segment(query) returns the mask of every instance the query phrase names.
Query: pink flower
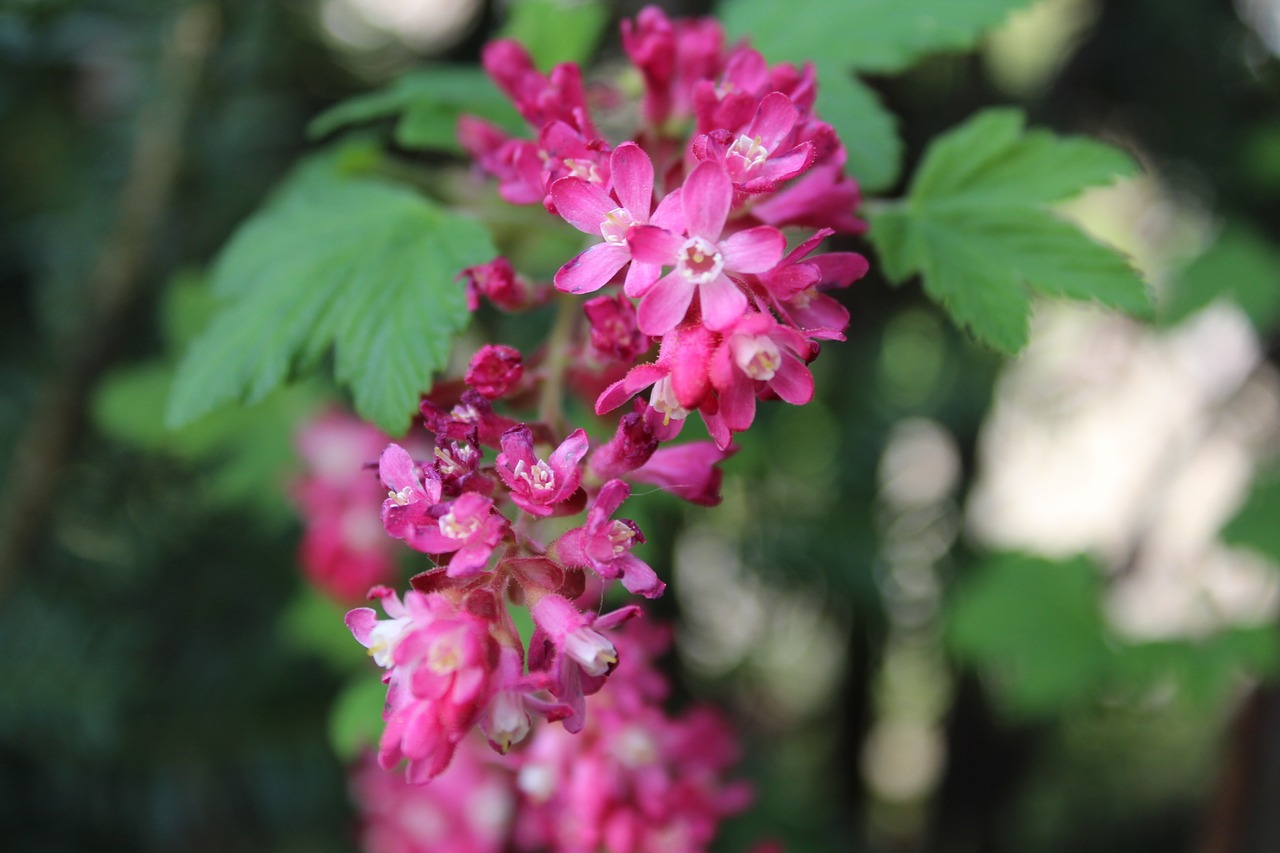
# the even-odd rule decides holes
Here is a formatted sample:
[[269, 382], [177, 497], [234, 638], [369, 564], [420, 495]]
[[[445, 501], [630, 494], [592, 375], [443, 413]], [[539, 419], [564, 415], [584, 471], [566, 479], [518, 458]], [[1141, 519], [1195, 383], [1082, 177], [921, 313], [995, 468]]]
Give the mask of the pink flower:
[[646, 463], [627, 475], [633, 481], [655, 485], [691, 503], [706, 506], [717, 506], [722, 500], [720, 490], [724, 474], [716, 465], [736, 452], [736, 447], [729, 447], [727, 440], [724, 447], [704, 441], [659, 448]]
[[508, 259], [500, 256], [487, 263], [463, 269], [457, 278], [465, 280], [468, 308], [475, 312], [480, 306], [482, 297], [486, 298], [497, 307], [505, 311], [519, 311], [532, 305], [536, 298], [529, 283], [515, 273]]
[[413, 784], [425, 783], [446, 769], [458, 743], [478, 720], [491, 695], [490, 677], [497, 664], [498, 650], [486, 621], [456, 607], [443, 595], [409, 591], [402, 602], [390, 589], [376, 588], [370, 595], [380, 599], [389, 620], [379, 620], [371, 608], [357, 608], [346, 614], [346, 625], [379, 665], [389, 670], [384, 679], [389, 687], [378, 759], [381, 766], [389, 770], [407, 758], [406, 778]]
[[730, 431], [746, 430], [754, 420], [756, 395], [764, 387], [792, 405], [804, 405], [812, 399], [814, 388], [813, 378], [804, 363], [811, 350], [808, 342], [793, 330], [779, 324], [768, 314], [752, 314], [744, 317], [727, 330], [711, 361], [710, 368], [711, 380], [717, 391], [720, 403], [718, 414]]
[[799, 112], [788, 96], [776, 91], [768, 94], [760, 101], [750, 125], [740, 134], [721, 129], [696, 138], [693, 143], [694, 154], [701, 160], [715, 160], [723, 164], [732, 182], [748, 193], [772, 192], [778, 184], [800, 174], [812, 164], [815, 155], [814, 146], [809, 142], [791, 143], [790, 139], [799, 117]]
[[786, 240], [779, 230], [765, 225], [721, 237], [733, 200], [733, 184], [721, 163], [709, 161], [698, 164], [687, 178], [680, 194], [685, 237], [654, 226], [636, 226], [628, 239], [635, 260], [674, 268], [643, 293], [638, 313], [639, 328], [648, 335], [664, 335], [683, 321], [696, 292], [699, 296], [703, 324], [715, 331], [731, 325], [747, 308], [747, 297], [729, 275], [735, 273], [764, 273], [782, 259]]
[[643, 388], [654, 386], [650, 403], [666, 420], [681, 420], [707, 403], [712, 389], [708, 370], [719, 336], [700, 323], [688, 323], [673, 329], [663, 337], [656, 363], [636, 365], [624, 378], [612, 384], [596, 400], [596, 413], [602, 414], [617, 407]]
[[415, 463], [406, 450], [393, 442], [387, 446], [379, 460], [379, 477], [390, 492], [383, 502], [381, 513], [383, 525], [389, 535], [403, 540], [416, 524], [422, 523], [429, 510], [441, 500], [441, 484], [434, 468], [425, 468]]
[[391, 580], [395, 567], [392, 540], [388, 538], [374, 510], [386, 493], [371, 466], [389, 441], [382, 432], [348, 414], [334, 410], [308, 423], [298, 435], [297, 446], [307, 469], [291, 490], [305, 526], [298, 553], [299, 561], [308, 580], [325, 593], [341, 602], [360, 601], [371, 586]]
[[447, 572], [450, 577], [464, 577], [483, 572], [496, 545], [507, 535], [510, 525], [506, 518], [496, 511], [491, 499], [475, 492], [464, 492], [453, 501], [434, 505], [426, 518], [408, 528], [403, 538], [413, 549], [432, 555], [453, 555], [448, 558]]
[[[649, 224], [654, 181], [653, 166], [647, 154], [634, 143], [628, 142], [618, 146], [611, 155], [610, 164], [615, 201], [599, 183], [572, 176], [559, 179], [552, 184], [550, 194], [558, 214], [583, 233], [601, 237], [602, 241], [563, 265], [554, 277], [554, 284], [560, 290], [577, 294], [593, 292], [608, 283], [632, 258], [627, 238], [633, 226]], [[653, 264], [632, 263], [626, 278], [627, 293], [649, 287], [657, 278], [661, 270]], [[669, 195], [654, 215], [655, 224], [662, 225], [672, 219], [676, 204]]]
[[646, 541], [635, 522], [625, 519], [611, 519], [613, 515], [630, 494], [630, 487], [623, 481], [615, 479], [604, 484], [588, 512], [586, 525], [568, 531], [556, 542], [556, 553], [566, 566], [572, 568], [591, 568], [602, 580], [620, 579], [628, 591], [650, 598], [661, 596], [666, 586], [648, 564], [631, 554], [633, 545]]
[[634, 305], [621, 293], [615, 297], [599, 296], [587, 301], [582, 307], [590, 325], [590, 338], [592, 348], [603, 357], [631, 364], [651, 347], [651, 339], [638, 330]]
[[564, 728], [571, 732], [579, 731], [585, 721], [585, 697], [599, 690], [608, 674], [618, 662], [617, 651], [612, 642], [600, 632], [617, 626], [640, 614], [640, 609], [633, 604], [599, 617], [581, 612], [568, 600], [560, 595], [548, 594], [539, 599], [530, 610], [536, 627], [529, 648], [529, 669], [547, 671], [552, 678], [551, 692], [573, 712], [563, 720]]
[[650, 127], [661, 128], [672, 115], [684, 117], [692, 114], [693, 88], [698, 81], [712, 78], [719, 73], [723, 60], [724, 34], [718, 22], [711, 18], [682, 19], [673, 22], [656, 6], [648, 6], [641, 10], [635, 21], [623, 20], [621, 27], [623, 48], [643, 76], [645, 83], [644, 115]]
[[585, 431], [581, 429], [575, 431], [562, 442], [545, 462], [534, 455], [532, 430], [522, 423], [504, 433], [501, 440], [502, 452], [495, 458], [498, 474], [510, 490], [511, 498], [522, 510], [538, 517], [553, 515], [557, 506], [572, 497], [579, 487], [581, 476], [578, 464], [587, 451], [589, 444]]
[[502, 853], [506, 851], [517, 800], [511, 772], [493, 764], [483, 743], [473, 736], [459, 740], [454, 758], [440, 783], [426, 786], [408, 784], [402, 776], [385, 772], [369, 755], [351, 770], [350, 789], [360, 819], [359, 848], [366, 853]]
[[520, 115], [536, 129], [555, 121], [563, 122], [589, 137], [598, 136], [589, 118], [580, 68], [575, 63], [563, 63], [555, 67], [547, 78], [537, 71], [528, 52], [519, 42], [509, 39], [489, 42], [482, 51], [482, 64], [497, 86], [510, 97]]
[[493, 400], [504, 396], [518, 383], [523, 374], [523, 364], [520, 351], [506, 345], [487, 344], [477, 351], [470, 363], [465, 378], [466, 383], [488, 399]]

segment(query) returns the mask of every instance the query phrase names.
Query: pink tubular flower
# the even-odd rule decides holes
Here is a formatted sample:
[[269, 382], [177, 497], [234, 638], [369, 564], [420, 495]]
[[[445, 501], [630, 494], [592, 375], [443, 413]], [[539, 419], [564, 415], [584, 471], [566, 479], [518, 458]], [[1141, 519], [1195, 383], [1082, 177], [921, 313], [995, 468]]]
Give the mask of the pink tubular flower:
[[736, 136], [730, 131], [721, 129], [696, 138], [693, 144], [694, 154], [701, 160], [716, 160], [722, 163], [732, 182], [748, 193], [772, 192], [780, 183], [800, 174], [812, 164], [815, 154], [813, 143], [805, 141], [791, 146], [790, 139], [800, 114], [788, 96], [775, 91], [768, 94], [760, 102], [749, 126]]
[[481, 740], [468, 736], [459, 742], [453, 760], [440, 784], [425, 786], [407, 784], [403, 777], [383, 771], [369, 755], [351, 770], [350, 789], [359, 817], [359, 849], [365, 853], [502, 853], [506, 850], [517, 800], [510, 772], [492, 763]]
[[630, 592], [652, 598], [662, 595], [665, 585], [648, 564], [631, 554], [632, 545], [646, 541], [634, 522], [626, 519], [614, 520], [612, 516], [630, 494], [630, 488], [624, 481], [614, 479], [604, 484], [588, 513], [586, 525], [565, 532], [556, 544], [556, 553], [567, 568], [589, 568], [604, 580], [621, 579], [623, 586]]
[[373, 510], [386, 493], [369, 467], [387, 445], [388, 438], [378, 430], [352, 416], [335, 410], [307, 423], [298, 435], [297, 446], [306, 469], [291, 491], [305, 527], [298, 551], [299, 561], [308, 580], [327, 595], [341, 602], [360, 601], [371, 586], [390, 581], [396, 568], [391, 543]]
[[528, 52], [518, 41], [503, 39], [487, 43], [482, 53], [482, 64], [497, 86], [510, 97], [520, 115], [533, 127], [540, 128], [554, 121], [562, 121], [590, 138], [597, 135], [590, 121], [580, 69], [575, 63], [563, 63], [555, 67], [547, 78], [537, 71]]
[[621, 28], [623, 48], [643, 76], [645, 83], [644, 115], [649, 125], [656, 128], [664, 125], [670, 117], [685, 117], [692, 114], [693, 87], [700, 80], [713, 78], [719, 73], [722, 63], [724, 35], [719, 23], [711, 18], [684, 19], [673, 22], [656, 6], [648, 6], [641, 10], [635, 21], [623, 20]]
[[379, 460], [379, 477], [390, 492], [383, 502], [381, 513], [383, 525], [389, 535], [403, 540], [411, 534], [414, 526], [423, 522], [431, 508], [439, 502], [441, 497], [441, 484], [434, 468], [425, 468], [415, 463], [406, 450], [393, 442], [383, 451]]
[[379, 665], [387, 669], [388, 696], [384, 712], [385, 727], [380, 743], [379, 764], [387, 770], [408, 759], [406, 778], [413, 784], [425, 783], [447, 768], [457, 744], [478, 720], [491, 695], [490, 677], [497, 664], [498, 650], [486, 621], [455, 607], [445, 596], [409, 591], [402, 602], [390, 589], [376, 588], [370, 595], [380, 599], [389, 619], [380, 621], [370, 607], [351, 610], [345, 620], [348, 627]]
[[730, 431], [746, 430], [754, 420], [757, 389], [767, 388], [792, 405], [804, 405], [812, 399], [814, 388], [813, 378], [804, 363], [810, 347], [803, 337], [788, 327], [781, 326], [768, 314], [752, 314], [744, 317], [727, 330], [710, 363], [711, 380], [717, 391], [720, 403], [718, 414]]
[[524, 511], [538, 517], [544, 517], [554, 514], [557, 505], [567, 501], [578, 489], [582, 477], [578, 464], [587, 451], [589, 444], [585, 431], [579, 428], [563, 441], [545, 462], [534, 455], [532, 430], [522, 423], [504, 433], [501, 440], [502, 451], [496, 458], [497, 472], [510, 491], [512, 500]]
[[583, 309], [590, 325], [591, 346], [600, 356], [626, 363], [633, 362], [651, 347], [650, 338], [638, 330], [634, 305], [623, 295], [619, 293], [616, 297], [598, 296], [584, 303]]
[[[577, 294], [593, 292], [608, 283], [633, 258], [626, 238], [633, 226], [649, 224], [654, 181], [653, 166], [647, 154], [633, 142], [618, 145], [610, 157], [610, 167], [616, 202], [599, 183], [573, 176], [564, 177], [552, 183], [550, 194], [558, 214], [582, 233], [601, 237], [602, 241], [563, 265], [554, 277], [554, 284], [560, 290]], [[632, 263], [626, 277], [626, 288], [629, 293], [648, 287], [657, 279], [661, 269], [653, 264]], [[662, 225], [673, 217], [674, 203], [665, 200], [653, 217], [656, 225]]]
[[477, 351], [471, 361], [465, 376], [466, 383], [486, 398], [491, 400], [503, 397], [518, 383], [523, 374], [523, 362], [520, 352], [512, 347], [503, 345], [487, 344]]
[[697, 853], [707, 850], [721, 821], [750, 804], [751, 788], [727, 778], [738, 757], [737, 743], [725, 718], [703, 706], [679, 716], [668, 716], [659, 709], [667, 684], [648, 662], [665, 648], [665, 640], [636, 621], [615, 636], [624, 659], [603, 689], [593, 699], [592, 718], [578, 735], [551, 726], [540, 729], [520, 756], [517, 783], [521, 798], [515, 825], [516, 847], [521, 850], [552, 850], [581, 852], [608, 851], [634, 853]]
[[585, 697], [598, 691], [618, 661], [617, 650], [611, 641], [601, 633], [617, 626], [640, 614], [641, 610], [633, 604], [599, 617], [579, 611], [569, 600], [559, 595], [549, 594], [540, 598], [530, 611], [536, 627], [529, 648], [529, 669], [548, 672], [552, 677], [551, 692], [572, 711], [563, 721], [564, 728], [571, 732], [580, 731], [585, 721]]
[[500, 256], [487, 263], [465, 268], [457, 277], [465, 281], [468, 308], [473, 312], [480, 307], [482, 296], [504, 311], [518, 311], [528, 307], [535, 301], [533, 291], [528, 282], [516, 274], [508, 259]]
[[674, 268], [642, 293], [638, 314], [639, 329], [649, 335], [664, 335], [683, 321], [696, 292], [699, 296], [703, 323], [714, 331], [730, 326], [747, 308], [747, 297], [730, 277], [731, 273], [765, 273], [783, 257], [786, 239], [775, 227], [761, 226], [721, 237], [733, 200], [733, 184], [723, 166], [711, 160], [697, 165], [683, 184], [681, 199], [685, 237], [654, 226], [636, 226], [628, 239], [634, 260]]
[[464, 577], [483, 572], [493, 551], [509, 530], [509, 521], [495, 510], [491, 499], [475, 492], [464, 492], [451, 502], [436, 504], [428, 517], [408, 530], [403, 539], [416, 550], [433, 555], [452, 555], [448, 559], [447, 574], [452, 577]]
[[716, 465], [736, 452], [736, 447], [718, 447], [714, 443], [702, 441], [660, 448], [651, 457], [648, 462], [626, 475], [633, 481], [654, 485], [692, 503], [705, 506], [716, 506], [722, 501], [720, 489], [724, 474]]

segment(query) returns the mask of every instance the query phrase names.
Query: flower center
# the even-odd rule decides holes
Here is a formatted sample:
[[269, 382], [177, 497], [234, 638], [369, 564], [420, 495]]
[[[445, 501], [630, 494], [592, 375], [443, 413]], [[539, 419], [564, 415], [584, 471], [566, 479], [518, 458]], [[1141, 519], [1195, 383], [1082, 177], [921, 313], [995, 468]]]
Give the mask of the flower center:
[[616, 208], [606, 214], [601, 224], [600, 229], [601, 234], [606, 243], [618, 245], [625, 245], [627, 234], [634, 222], [630, 214], [624, 208]]
[[748, 177], [768, 160], [769, 152], [761, 143], [760, 136], [752, 138], [741, 134], [736, 141], [731, 145], [726, 155], [726, 159], [729, 166], [731, 175], [736, 181], [740, 181]]
[[773, 379], [781, 363], [781, 354], [776, 344], [768, 336], [751, 336], [739, 335], [732, 338], [730, 344], [735, 362], [746, 375], [755, 380], [767, 381]]
[[689, 411], [681, 406], [672, 387], [669, 377], [664, 377], [654, 384], [650, 400], [650, 405], [664, 416], [663, 425], [668, 425], [671, 419], [682, 420], [689, 416]]
[[612, 552], [615, 557], [623, 554], [630, 550], [635, 534], [634, 530], [623, 521], [614, 520], [610, 528], [608, 537], [612, 547]]
[[473, 514], [464, 520], [458, 517], [455, 510], [451, 508], [447, 513], [440, 518], [438, 523], [441, 534], [455, 540], [465, 540], [474, 534], [482, 525], [482, 519]]
[[463, 655], [455, 639], [451, 637], [445, 637], [433, 644], [427, 656], [426, 664], [431, 671], [438, 675], [447, 675], [459, 669], [463, 661]]
[[585, 159], [565, 158], [563, 161], [571, 176], [580, 178], [594, 184], [603, 184], [602, 177], [595, 162]]
[[513, 473], [516, 479], [524, 481], [534, 491], [544, 492], [554, 490], [556, 483], [555, 473], [545, 461], [538, 460], [534, 466], [529, 466], [521, 459], [516, 465]]
[[684, 243], [677, 255], [677, 268], [685, 279], [697, 285], [710, 283], [720, 275], [724, 267], [723, 256], [715, 244], [700, 237], [692, 237]]

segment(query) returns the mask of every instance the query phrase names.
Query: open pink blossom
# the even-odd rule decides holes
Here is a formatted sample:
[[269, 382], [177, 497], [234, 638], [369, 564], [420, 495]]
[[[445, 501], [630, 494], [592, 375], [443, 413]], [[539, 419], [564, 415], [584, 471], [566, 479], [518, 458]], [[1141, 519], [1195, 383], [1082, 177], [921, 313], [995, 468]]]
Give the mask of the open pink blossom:
[[602, 632], [618, 626], [642, 613], [639, 607], [631, 605], [600, 616], [582, 612], [567, 599], [557, 594], [547, 594], [529, 609], [535, 624], [535, 632], [529, 644], [529, 669], [545, 671], [552, 676], [551, 692], [571, 709], [571, 714], [563, 720], [564, 728], [571, 732], [580, 731], [585, 721], [585, 697], [598, 691], [618, 661], [617, 649]]
[[650, 598], [659, 597], [666, 587], [650, 566], [630, 552], [634, 545], [646, 541], [635, 523], [627, 519], [612, 519], [613, 515], [630, 494], [630, 487], [621, 480], [613, 479], [603, 485], [588, 513], [586, 525], [565, 532], [556, 543], [556, 553], [567, 568], [589, 568], [604, 580], [620, 579], [627, 591]]
[[804, 405], [812, 399], [815, 384], [805, 362], [810, 350], [808, 342], [791, 328], [779, 324], [768, 314], [752, 314], [744, 317], [726, 332], [711, 361], [710, 372], [720, 400], [719, 414], [730, 431], [736, 432], [747, 429], [754, 420], [757, 393], [766, 388], [792, 405]]
[[410, 527], [403, 538], [414, 549], [431, 555], [449, 555], [447, 570], [450, 577], [464, 577], [479, 573], [485, 569], [493, 551], [507, 534], [510, 526], [506, 518], [496, 511], [493, 500], [475, 492], [464, 492], [453, 501], [436, 504], [425, 518]]
[[346, 614], [348, 628], [379, 665], [388, 670], [384, 680], [389, 686], [378, 759], [383, 768], [390, 769], [407, 759], [407, 779], [418, 785], [435, 777], [448, 766], [457, 744], [477, 722], [491, 695], [490, 677], [498, 662], [498, 649], [485, 620], [458, 608], [443, 595], [409, 591], [402, 602], [390, 589], [376, 588], [370, 596], [380, 599], [389, 619], [379, 620], [371, 608], [357, 608]]
[[628, 240], [634, 260], [673, 268], [643, 293], [638, 312], [639, 329], [649, 335], [664, 335], [683, 321], [695, 294], [699, 296], [703, 324], [715, 331], [730, 325], [747, 310], [747, 297], [732, 278], [731, 274], [762, 273], [773, 267], [784, 255], [786, 240], [779, 230], [765, 225], [722, 236], [733, 199], [733, 184], [722, 164], [707, 160], [696, 166], [687, 178], [681, 192], [684, 235], [650, 225], [634, 227]]
[[577, 429], [562, 442], [545, 462], [535, 455], [532, 431], [527, 425], [521, 424], [504, 433], [501, 440], [502, 452], [496, 457], [496, 467], [499, 475], [510, 490], [511, 498], [522, 510], [538, 517], [553, 515], [558, 505], [568, 500], [578, 489], [581, 479], [578, 464], [587, 451], [589, 443], [585, 430]]
[[[564, 177], [552, 183], [550, 194], [558, 214], [583, 233], [603, 239], [562, 266], [553, 279], [555, 286], [562, 291], [578, 294], [593, 292], [608, 283], [633, 258], [626, 238], [633, 226], [649, 224], [654, 182], [654, 169], [648, 155], [634, 142], [620, 144], [613, 152], [610, 161], [614, 198], [597, 182], [574, 176]], [[626, 289], [628, 293], [646, 288], [658, 278], [661, 269], [654, 264], [632, 263], [626, 275]], [[653, 216], [654, 224], [661, 226], [673, 220], [678, 197], [669, 195]]]
[[381, 517], [387, 533], [396, 538], [403, 539], [410, 535], [414, 526], [423, 523], [429, 511], [441, 498], [441, 482], [434, 468], [421, 466], [413, 460], [405, 449], [393, 443], [387, 446], [379, 460], [379, 477], [390, 492], [382, 504]]
[[732, 182], [748, 193], [771, 192], [782, 182], [799, 175], [812, 164], [815, 155], [813, 143], [807, 142], [792, 145], [791, 137], [800, 113], [787, 95], [774, 91], [761, 100], [749, 125], [740, 133], [722, 129], [697, 137], [693, 142], [693, 151], [700, 160], [715, 160], [723, 164]]

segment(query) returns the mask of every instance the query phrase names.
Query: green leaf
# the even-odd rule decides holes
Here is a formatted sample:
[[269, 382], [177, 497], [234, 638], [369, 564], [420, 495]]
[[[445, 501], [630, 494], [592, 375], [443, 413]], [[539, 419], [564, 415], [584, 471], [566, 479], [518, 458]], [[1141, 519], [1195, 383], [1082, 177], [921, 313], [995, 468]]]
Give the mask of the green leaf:
[[566, 62], [585, 63], [594, 53], [608, 19], [608, 11], [604, 4], [595, 0], [518, 0], [511, 7], [506, 24], [496, 36], [503, 38], [512, 38], [522, 43], [529, 51], [536, 65], [545, 72], [556, 64]]
[[723, 5], [722, 16], [726, 28], [734, 38], [747, 37], [770, 61], [835, 61], [859, 71], [889, 73], [903, 70], [925, 55], [941, 51], [956, 51], [971, 48], [982, 34], [1000, 24], [1012, 10], [1031, 5], [1036, 0], [819, 0], [800, 7], [771, 0], [734, 0]]
[[1223, 528], [1222, 538], [1229, 544], [1249, 547], [1280, 563], [1280, 468], [1273, 468], [1258, 475], [1246, 500], [1236, 514]]
[[329, 719], [329, 736], [332, 749], [339, 758], [345, 761], [353, 761], [363, 750], [377, 745], [383, 726], [382, 715], [387, 689], [373, 672], [366, 672], [350, 679], [332, 706]]
[[898, 136], [894, 117], [881, 105], [875, 93], [851, 74], [836, 66], [818, 68], [820, 85], [816, 111], [823, 119], [831, 124], [846, 146], [848, 158], [846, 169], [865, 191], [881, 191], [892, 185], [901, 169], [902, 146]]
[[883, 191], [895, 182], [901, 167], [901, 147], [892, 118], [866, 86], [850, 78], [850, 72], [891, 73], [902, 71], [930, 53], [970, 49], [983, 33], [1000, 24], [1010, 11], [1030, 4], [1035, 0], [821, 0], [805, 4], [803, 10], [775, 0], [733, 0], [722, 4], [722, 19], [732, 38], [747, 38], [770, 62], [814, 63], [819, 72], [818, 114], [833, 125], [849, 150], [847, 170], [868, 191]]
[[461, 152], [456, 136], [457, 118], [463, 114], [475, 115], [490, 121], [514, 134], [522, 131], [526, 126], [505, 95], [497, 89], [482, 69], [472, 66], [445, 66], [441, 65], [407, 73], [382, 90], [346, 100], [311, 120], [307, 132], [310, 139], [322, 138], [341, 128], [399, 116], [394, 133], [395, 142], [404, 147]]
[[886, 275], [897, 284], [917, 273], [923, 276], [925, 290], [977, 338], [1003, 352], [1017, 353], [1027, 342], [1031, 291], [1080, 300], [1090, 300], [1138, 315], [1148, 314], [1151, 300], [1144, 283], [1124, 258], [1054, 215], [1049, 205], [1134, 170], [1132, 160], [1118, 150], [1092, 140], [1058, 137], [1043, 131], [1024, 132], [1022, 114], [1011, 110], [989, 110], [936, 140], [927, 151], [904, 202], [871, 211], [870, 239], [876, 245]]
[[1246, 226], [1232, 223], [1228, 225], [1209, 248], [1192, 262], [1174, 281], [1166, 301], [1161, 306], [1162, 325], [1173, 326], [1220, 298], [1231, 299], [1237, 303], [1260, 333], [1266, 334], [1274, 328], [1280, 311], [1280, 254], [1270, 242]]
[[213, 290], [224, 302], [218, 314], [192, 345], [179, 365], [165, 419], [171, 428], [187, 424], [228, 401], [259, 401], [300, 370], [313, 366], [332, 349], [337, 380], [351, 387], [357, 412], [390, 434], [402, 434], [434, 373], [446, 364], [454, 337], [469, 321], [463, 288], [453, 280], [460, 269], [489, 260], [496, 254], [486, 231], [474, 221], [446, 211], [405, 188], [304, 166], [259, 213], [240, 227], [218, 260], [213, 273]]
[[1084, 699], [1102, 682], [1111, 663], [1100, 605], [1101, 575], [1088, 559], [1081, 557], [1063, 562], [1013, 554], [994, 557], [962, 584], [948, 611], [947, 638], [955, 654], [991, 675], [1011, 711], [1032, 714], [1056, 711], [1062, 703]]

